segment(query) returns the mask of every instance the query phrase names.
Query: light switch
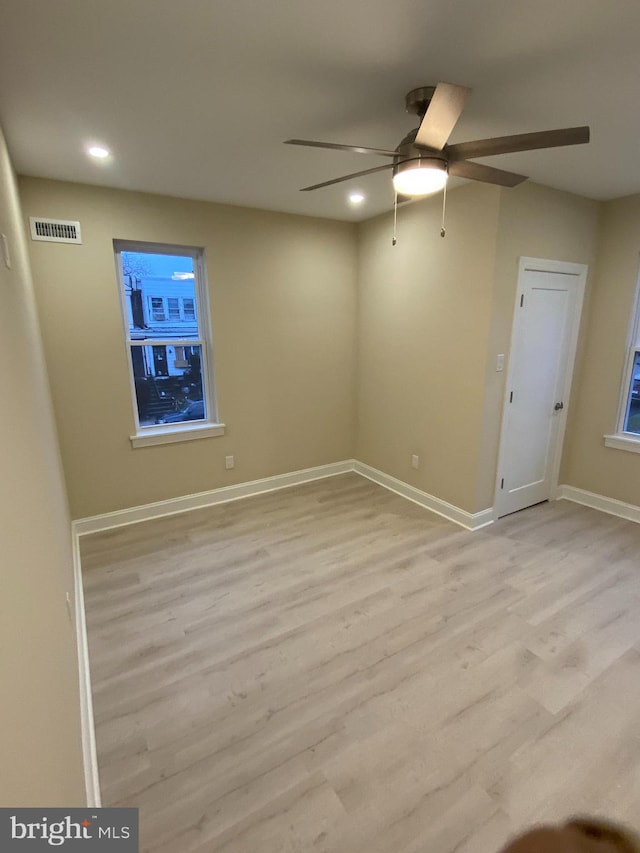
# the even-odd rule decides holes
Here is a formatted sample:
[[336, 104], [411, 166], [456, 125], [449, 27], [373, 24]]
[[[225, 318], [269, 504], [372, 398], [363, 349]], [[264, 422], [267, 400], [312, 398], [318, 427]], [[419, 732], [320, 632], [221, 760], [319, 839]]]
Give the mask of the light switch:
[[504, 361], [505, 357], [504, 354], [499, 354], [497, 355], [496, 366], [496, 372], [502, 372], [504, 369]]

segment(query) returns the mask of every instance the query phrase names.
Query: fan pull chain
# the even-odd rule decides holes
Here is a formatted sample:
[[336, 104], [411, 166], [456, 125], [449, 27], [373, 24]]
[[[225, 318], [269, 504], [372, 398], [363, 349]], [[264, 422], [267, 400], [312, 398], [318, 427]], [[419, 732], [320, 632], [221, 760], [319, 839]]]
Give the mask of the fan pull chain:
[[394, 192], [394, 212], [393, 227], [392, 246], [396, 246], [397, 242], [396, 231], [397, 233], [397, 214], [398, 196], [397, 192]]
[[445, 222], [446, 202], [447, 184], [445, 183], [443, 191], [443, 197], [442, 220], [442, 225], [440, 235], [443, 239], [446, 235]]

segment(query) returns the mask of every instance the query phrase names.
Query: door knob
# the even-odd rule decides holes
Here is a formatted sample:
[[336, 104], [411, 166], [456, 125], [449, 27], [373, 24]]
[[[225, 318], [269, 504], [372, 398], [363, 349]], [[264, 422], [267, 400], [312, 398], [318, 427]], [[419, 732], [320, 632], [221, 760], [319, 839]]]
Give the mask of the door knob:
[[555, 404], [554, 409], [555, 411], [559, 411], [563, 409], [565, 407], [564, 406], [563, 402], [559, 402]]

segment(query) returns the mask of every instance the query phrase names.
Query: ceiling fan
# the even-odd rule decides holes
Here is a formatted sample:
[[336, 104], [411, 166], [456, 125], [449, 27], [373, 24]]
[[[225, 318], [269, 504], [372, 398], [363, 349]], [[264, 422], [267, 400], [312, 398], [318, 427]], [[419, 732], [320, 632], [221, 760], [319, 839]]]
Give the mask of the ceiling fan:
[[409, 197], [425, 195], [444, 188], [448, 175], [509, 187], [517, 186], [528, 177], [470, 161], [475, 158], [529, 150], [589, 143], [590, 129], [586, 126], [505, 136], [448, 145], [447, 141], [461, 114], [471, 89], [463, 86], [441, 82], [434, 86], [418, 87], [406, 95], [406, 111], [419, 115], [421, 122], [419, 127], [407, 134], [395, 150], [366, 147], [299, 139], [285, 140], [288, 144], [372, 154], [392, 158], [392, 162], [305, 187], [301, 191], [311, 191], [387, 169], [393, 169], [393, 184], [397, 193]]

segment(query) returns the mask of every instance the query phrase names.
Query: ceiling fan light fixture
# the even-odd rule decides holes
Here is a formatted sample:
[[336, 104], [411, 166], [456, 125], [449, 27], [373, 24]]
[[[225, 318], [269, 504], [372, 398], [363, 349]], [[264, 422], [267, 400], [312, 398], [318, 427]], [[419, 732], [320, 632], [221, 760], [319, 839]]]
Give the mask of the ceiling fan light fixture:
[[447, 181], [447, 171], [446, 162], [438, 158], [428, 158], [422, 157], [400, 162], [394, 166], [393, 185], [396, 192], [403, 195], [412, 196], [421, 196], [430, 194], [443, 189]]

